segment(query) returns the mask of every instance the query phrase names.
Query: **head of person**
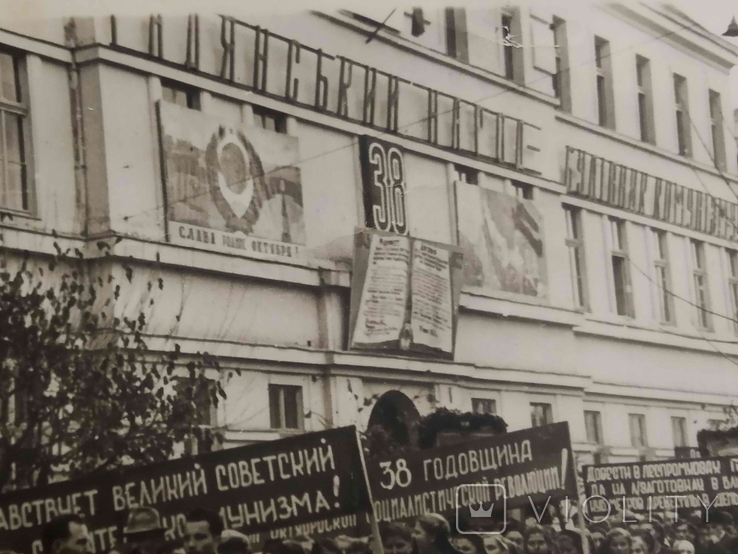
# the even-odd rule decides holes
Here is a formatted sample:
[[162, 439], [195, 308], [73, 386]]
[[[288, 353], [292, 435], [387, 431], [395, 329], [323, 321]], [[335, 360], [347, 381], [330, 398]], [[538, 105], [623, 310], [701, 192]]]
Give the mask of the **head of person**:
[[476, 534], [467, 533], [465, 534], [458, 534], [453, 537], [451, 542], [455, 549], [461, 554], [485, 554], [485, 545], [481, 536]]
[[660, 544], [664, 544], [664, 531], [663, 526], [659, 522], [655, 520], [650, 521], [646, 520], [640, 523], [636, 528], [644, 530], [650, 533], [654, 539], [655, 543]]
[[678, 541], [685, 540], [692, 542], [696, 535], [696, 531], [693, 525], [687, 521], [681, 520], [676, 523], [673, 527], [674, 536], [674, 540]]
[[[573, 530], [565, 529], [560, 532], [556, 538], [556, 542], [559, 554], [582, 554], [582, 546], [581, 535]], [[591, 546], [589, 551], [592, 551]]]
[[185, 547], [187, 554], [217, 554], [217, 548], [220, 541], [223, 530], [223, 525], [219, 515], [213, 511], [202, 508], [195, 508], [187, 514], [185, 525]]
[[653, 554], [656, 548], [656, 544], [652, 534], [645, 530], [636, 529], [632, 534], [632, 543], [631, 554]]
[[413, 539], [419, 554], [432, 554], [436, 553], [447, 554], [455, 551], [450, 542], [450, 526], [447, 520], [443, 516], [433, 513], [427, 513], [417, 518], [415, 526], [412, 533]]
[[553, 550], [548, 533], [541, 525], [536, 524], [527, 527], [523, 534], [523, 544], [525, 554], [552, 554]]
[[[511, 546], [514, 548], [509, 541], [500, 535], [496, 534], [495, 535], [487, 534], [482, 536], [483, 548], [483, 554], [511, 554]], [[521, 539], [522, 541], [522, 534]]]
[[524, 546], [523, 541], [523, 533], [517, 528], [508, 529], [504, 534], [504, 537], [512, 544], [519, 554], [523, 553]]
[[217, 548], [217, 554], [251, 554], [248, 542], [245, 541], [238, 538], [233, 537], [225, 540], [220, 543]]
[[598, 552], [608, 532], [608, 529], [601, 525], [593, 525], [589, 527], [590, 536], [594, 547], [593, 551]]
[[408, 527], [401, 523], [380, 522], [379, 529], [385, 554], [412, 554], [413, 548], [413, 541], [412, 532]]
[[632, 547], [632, 538], [629, 532], [623, 528], [619, 527], [614, 527], [606, 536], [602, 546], [602, 552], [605, 554], [629, 554]]
[[92, 538], [84, 521], [79, 515], [73, 514], [68, 514], [57, 517], [51, 520], [44, 526], [42, 534], [42, 542], [45, 554], [57, 554], [62, 552], [78, 554], [88, 554], [92, 552]]
[[708, 528], [714, 543], [722, 539], [726, 532], [726, 528], [733, 526], [733, 517], [728, 513], [721, 510], [717, 510], [709, 514], [709, 519], [705, 525]]
[[163, 542], [166, 530], [161, 524], [161, 518], [159, 512], [155, 509], [150, 507], [133, 508], [129, 513], [127, 523], [123, 530], [124, 543], [139, 546], [145, 551], [156, 547], [159, 543]]
[[679, 554], [695, 554], [695, 547], [691, 541], [685, 540], [676, 540], [672, 545], [672, 549]]

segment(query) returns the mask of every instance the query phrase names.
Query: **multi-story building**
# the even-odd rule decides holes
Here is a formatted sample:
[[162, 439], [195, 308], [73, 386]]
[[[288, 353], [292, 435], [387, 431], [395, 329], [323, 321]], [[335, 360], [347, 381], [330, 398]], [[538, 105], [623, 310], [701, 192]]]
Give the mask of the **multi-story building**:
[[[112, 258], [136, 267], [134, 285], [143, 288], [150, 277], [165, 281], [150, 322], [152, 348], [174, 339], [188, 352], [208, 351], [221, 357], [223, 367], [243, 370], [226, 384], [228, 396], [212, 419], [232, 446], [330, 426], [406, 421], [439, 407], [499, 413], [513, 430], [565, 419], [582, 461], [673, 457], [675, 446], [695, 446], [696, 431], [722, 419], [738, 388], [738, 166], [728, 102], [728, 73], [738, 60], [738, 50], [671, 7], [647, 4], [570, 5], [563, 2], [478, 9], [372, 9], [273, 16], [235, 11], [229, 15], [108, 17], [6, 22], [0, 31], [1, 211], [15, 216], [2, 222], [3, 249], [52, 253], [55, 239], [95, 254], [98, 239], [117, 237]], [[465, 265], [453, 359], [351, 349], [349, 312], [354, 236], [367, 222], [384, 230], [464, 248]], [[366, 135], [379, 139], [379, 153], [368, 154]], [[135, 289], [119, 309], [137, 309]], [[371, 192], [378, 187], [389, 194], [375, 206]]]

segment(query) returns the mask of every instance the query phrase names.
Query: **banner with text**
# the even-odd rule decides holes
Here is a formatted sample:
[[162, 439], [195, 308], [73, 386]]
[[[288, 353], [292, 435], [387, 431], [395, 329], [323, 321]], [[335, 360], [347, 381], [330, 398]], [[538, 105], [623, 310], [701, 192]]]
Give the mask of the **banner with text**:
[[593, 465], [584, 466], [584, 477], [587, 499], [587, 513], [600, 515], [612, 513], [625, 502], [626, 509], [635, 512], [667, 511], [671, 514], [677, 508], [715, 509], [725, 507], [738, 506], [738, 458], [730, 457], [712, 458]]
[[229, 124], [203, 112], [189, 109], [160, 100], [158, 108], [169, 239], [175, 243], [208, 250], [295, 263], [304, 263], [305, 232], [302, 189], [299, 165], [298, 138], [260, 128]]
[[[375, 514], [378, 520], [394, 521], [414, 517], [428, 512], [452, 515], [459, 506], [459, 515], [476, 518], [508, 509], [534, 505], [543, 507], [549, 498], [568, 496], [575, 498], [577, 493], [568, 423], [563, 422], [499, 435], [485, 439], [460, 443], [367, 462], [367, 470], [372, 488]], [[501, 488], [492, 488], [485, 485], [503, 485], [505, 499]]]
[[404, 353], [421, 353], [453, 360], [463, 259], [461, 250], [456, 247], [372, 230], [359, 230], [356, 234], [353, 272], [351, 288], [351, 348], [358, 349], [381, 350]]
[[42, 554], [41, 531], [45, 523], [60, 514], [73, 512], [83, 514], [93, 534], [95, 552], [107, 552], [118, 538], [130, 509], [141, 506], [153, 506], [161, 512], [169, 538], [181, 537], [186, 512], [195, 507], [209, 508], [219, 513], [227, 528], [234, 528], [248, 535], [254, 549], [269, 536], [282, 537], [353, 528], [357, 525], [357, 513], [371, 508], [360, 454], [358, 436], [353, 426], [251, 445], [132, 469], [122, 473], [110, 473], [91, 478], [69, 481], [38, 488], [16, 491], [0, 497], [0, 545], [22, 554]]

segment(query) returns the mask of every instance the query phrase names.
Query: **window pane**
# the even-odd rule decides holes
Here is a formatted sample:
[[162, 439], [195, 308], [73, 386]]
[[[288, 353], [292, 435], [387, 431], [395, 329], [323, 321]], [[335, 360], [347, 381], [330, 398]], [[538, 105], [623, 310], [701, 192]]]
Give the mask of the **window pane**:
[[496, 414], [496, 401], [493, 399], [486, 399], [472, 398], [472, 409], [473, 413], [480, 414]]
[[687, 446], [686, 427], [686, 418], [682, 417], [671, 417], [674, 446], [680, 447], [681, 446]]
[[18, 78], [17, 63], [13, 56], [6, 53], [0, 53], [0, 97], [15, 102], [20, 102], [20, 97], [18, 83]]
[[23, 163], [23, 130], [22, 125], [23, 117], [17, 114], [6, 112], [4, 113], [5, 121], [5, 145], [8, 161], [19, 163]]
[[619, 256], [613, 256], [612, 259], [616, 306], [616, 311], [618, 315], [628, 315], [627, 304], [627, 279], [625, 265], [625, 259]]
[[269, 387], [269, 397], [270, 419], [270, 427], [273, 429], [280, 429], [283, 427], [282, 422], [280, 406], [280, 388], [271, 384]]
[[594, 411], [584, 411], [585, 418], [586, 436], [588, 442], [596, 444], [603, 444], [601, 433], [601, 416], [600, 412]]
[[284, 395], [285, 427], [289, 429], [299, 429], [299, 410], [301, 409], [299, 405], [299, 387], [284, 387], [283, 393]]
[[642, 448], [647, 446], [647, 441], [645, 425], [645, 416], [642, 414], [629, 414], [629, 419], [631, 439], [631, 446], [638, 448]]

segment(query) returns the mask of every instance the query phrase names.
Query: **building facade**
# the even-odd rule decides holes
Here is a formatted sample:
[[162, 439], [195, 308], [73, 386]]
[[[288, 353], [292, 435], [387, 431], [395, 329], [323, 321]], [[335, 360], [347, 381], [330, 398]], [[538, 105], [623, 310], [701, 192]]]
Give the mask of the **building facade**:
[[[648, 4], [573, 6], [561, 1], [544, 6], [510, 4], [484, 10], [399, 8], [388, 18], [384, 10], [307, 12], [291, 15], [163, 15], [7, 22], [0, 25], [0, 112], [3, 138], [0, 210], [14, 216], [3, 221], [3, 250], [52, 253], [55, 239], [95, 257], [97, 240], [116, 238], [111, 258], [100, 259], [122, 273], [122, 262], [135, 267], [133, 290], [119, 300], [118, 311], [137, 310], [147, 280], [161, 278], [165, 284], [150, 315], [150, 345], [156, 349], [176, 340], [185, 351], [218, 354], [223, 367], [242, 370], [225, 384], [228, 396], [209, 422], [223, 430], [228, 446], [343, 425], [358, 425], [426, 414], [438, 407], [500, 414], [512, 430], [567, 420], [580, 462], [672, 458], [675, 446], [696, 446], [696, 432], [723, 419], [738, 390], [738, 165], [728, 102], [729, 71], [738, 60], [738, 50], [671, 7]], [[350, 308], [354, 236], [365, 226], [463, 248], [465, 260], [453, 359], [351, 349]]]

